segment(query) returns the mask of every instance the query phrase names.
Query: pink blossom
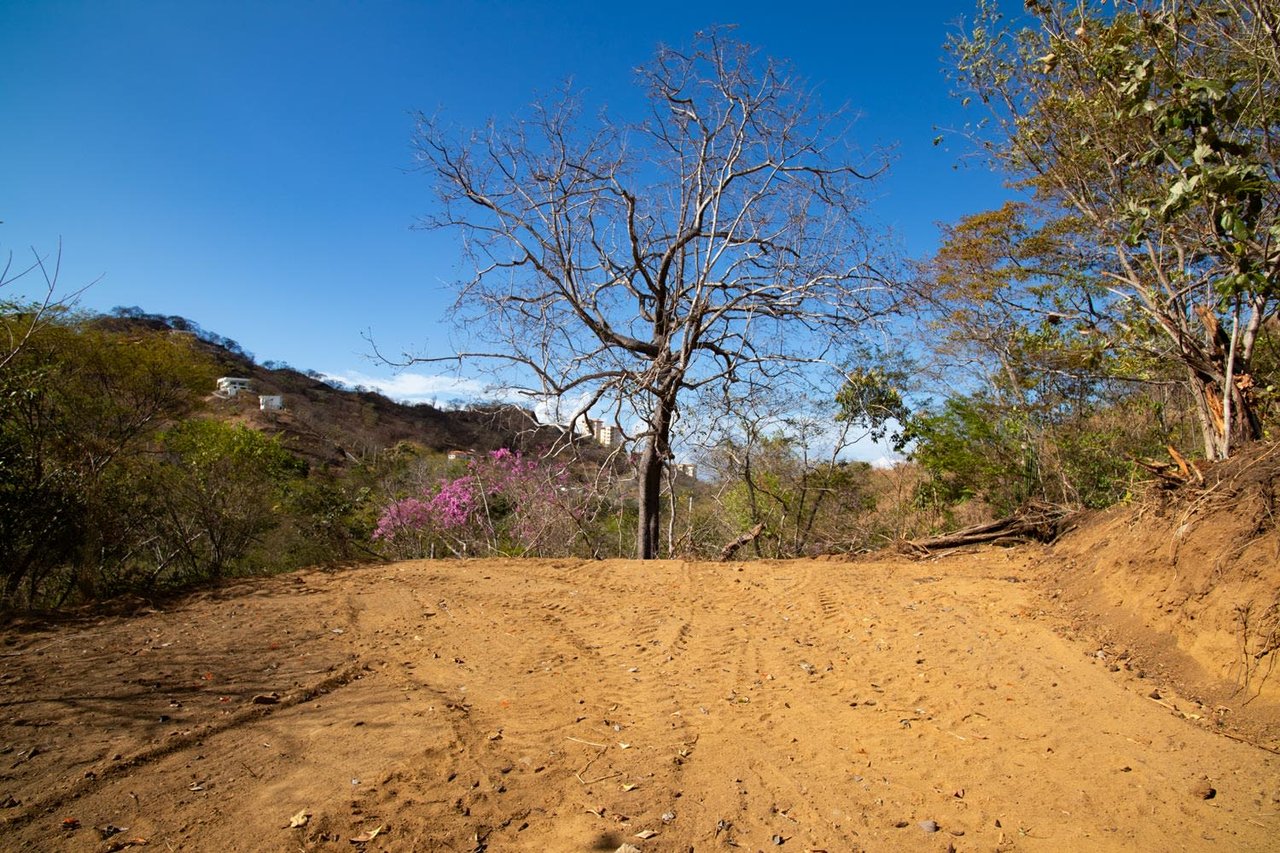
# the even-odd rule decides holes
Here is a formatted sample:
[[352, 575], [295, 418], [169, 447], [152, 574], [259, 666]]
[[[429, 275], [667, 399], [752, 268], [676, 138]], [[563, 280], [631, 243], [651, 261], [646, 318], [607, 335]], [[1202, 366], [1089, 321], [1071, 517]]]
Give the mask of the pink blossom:
[[374, 540], [392, 540], [400, 533], [410, 530], [419, 529], [428, 523], [430, 514], [429, 507], [417, 498], [407, 498], [389, 505], [380, 517], [373, 535]]
[[469, 463], [466, 475], [442, 482], [418, 496], [395, 501], [383, 511], [373, 538], [395, 543], [398, 539], [421, 550], [426, 537], [443, 536], [451, 549], [458, 544], [474, 550], [486, 548], [529, 553], [542, 549], [558, 535], [563, 546], [565, 535], [574, 535], [563, 527], [575, 516], [562, 505], [561, 493], [569, 478], [565, 468], [548, 469], [535, 460], [525, 458], [520, 452], [502, 448]]

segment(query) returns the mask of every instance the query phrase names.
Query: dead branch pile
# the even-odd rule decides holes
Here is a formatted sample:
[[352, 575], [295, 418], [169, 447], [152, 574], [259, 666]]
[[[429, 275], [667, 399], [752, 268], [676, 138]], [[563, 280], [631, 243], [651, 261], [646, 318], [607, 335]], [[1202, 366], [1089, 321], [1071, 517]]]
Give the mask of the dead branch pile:
[[1065, 521], [1073, 512], [1067, 508], [1040, 502], [1030, 502], [1008, 517], [937, 536], [903, 541], [899, 549], [909, 553], [928, 554], [935, 550], [981, 544], [1012, 544], [1032, 541], [1051, 542], [1064, 530]]

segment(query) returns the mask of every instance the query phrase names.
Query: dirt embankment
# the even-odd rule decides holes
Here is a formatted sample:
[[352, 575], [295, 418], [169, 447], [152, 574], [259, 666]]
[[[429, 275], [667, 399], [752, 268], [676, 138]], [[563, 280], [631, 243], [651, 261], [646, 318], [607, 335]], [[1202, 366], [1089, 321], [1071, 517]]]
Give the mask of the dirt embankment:
[[0, 827], [6, 849], [103, 851], [146, 841], [148, 849], [478, 851], [685, 850], [1268, 850], [1280, 829], [1280, 756], [1218, 733], [1213, 719], [1190, 719], [1188, 700], [1126, 667], [1085, 639], [1089, 628], [1038, 585], [1044, 548], [980, 551], [945, 559], [714, 564], [553, 561], [418, 562], [262, 580], [131, 617], [6, 632], [0, 673]]
[[1191, 482], [1174, 492], [1089, 518], [1055, 546], [1044, 576], [1045, 589], [1066, 615], [1077, 619], [1082, 637], [1095, 644], [1110, 664], [1147, 672], [1195, 702], [1187, 715], [1211, 720], [1215, 728], [1242, 735], [1273, 750], [1280, 750], [1280, 674], [1274, 674], [1280, 649], [1280, 444], [1260, 445], [1206, 472], [1202, 482]]

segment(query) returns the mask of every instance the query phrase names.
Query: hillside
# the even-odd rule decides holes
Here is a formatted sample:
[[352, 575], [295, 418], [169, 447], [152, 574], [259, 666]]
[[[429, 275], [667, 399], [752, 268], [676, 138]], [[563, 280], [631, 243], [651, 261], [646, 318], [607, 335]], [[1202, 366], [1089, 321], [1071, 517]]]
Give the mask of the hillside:
[[[312, 462], [336, 467], [368, 459], [404, 441], [435, 451], [442, 452], [454, 449], [486, 451], [501, 447], [522, 448], [541, 446], [562, 435], [559, 429], [538, 424], [532, 413], [514, 406], [489, 404], [445, 411], [428, 404], [404, 405], [373, 391], [341, 388], [291, 367], [270, 367], [258, 364], [231, 341], [181, 318], [136, 313], [125, 317], [102, 317], [94, 322], [101, 328], [126, 333], [174, 334], [188, 336], [197, 350], [217, 363], [220, 375], [251, 379], [251, 393], [228, 400], [208, 395], [211, 414], [281, 436], [288, 448]], [[283, 395], [285, 408], [278, 412], [260, 412], [257, 399], [259, 395]]]
[[1099, 662], [1130, 677], [1140, 674], [1158, 685], [1153, 697], [1170, 688], [1186, 698], [1181, 710], [1200, 725], [1237, 733], [1280, 751], [1280, 680], [1274, 671], [1280, 659], [1280, 527], [1277, 523], [1277, 498], [1280, 494], [1280, 443], [1259, 443], [1206, 470], [1201, 481], [1089, 516], [1053, 547], [1043, 580], [1057, 611], [1072, 621], [1074, 634], [1094, 645]]

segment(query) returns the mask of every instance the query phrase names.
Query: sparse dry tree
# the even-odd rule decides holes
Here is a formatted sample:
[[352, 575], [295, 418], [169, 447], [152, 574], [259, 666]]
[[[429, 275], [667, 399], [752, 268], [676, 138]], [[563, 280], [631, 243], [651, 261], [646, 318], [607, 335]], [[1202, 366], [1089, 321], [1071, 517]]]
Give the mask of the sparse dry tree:
[[728, 400], [728, 388], [780, 383], [830, 354], [833, 344], [885, 310], [889, 295], [883, 270], [871, 258], [877, 246], [860, 221], [858, 187], [878, 169], [851, 160], [842, 117], [825, 113], [790, 68], [714, 31], [698, 35], [691, 51], [661, 48], [653, 61], [636, 72], [647, 97], [646, 116], [635, 123], [585, 117], [581, 101], [572, 90], [534, 105], [525, 118], [460, 136], [422, 116], [417, 137], [419, 164], [438, 189], [439, 206], [423, 225], [459, 231], [475, 274], [458, 284], [453, 315], [467, 342], [450, 358], [487, 361], [506, 370], [504, 381], [538, 399], [575, 402], [574, 420], [608, 407], [619, 427], [636, 422], [627, 439], [640, 444], [638, 557], [655, 558], [660, 540], [660, 494], [663, 470], [670, 458], [672, 429], [687, 394]]

